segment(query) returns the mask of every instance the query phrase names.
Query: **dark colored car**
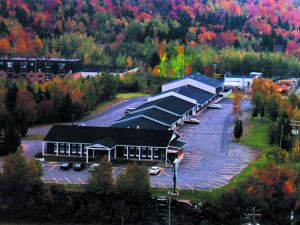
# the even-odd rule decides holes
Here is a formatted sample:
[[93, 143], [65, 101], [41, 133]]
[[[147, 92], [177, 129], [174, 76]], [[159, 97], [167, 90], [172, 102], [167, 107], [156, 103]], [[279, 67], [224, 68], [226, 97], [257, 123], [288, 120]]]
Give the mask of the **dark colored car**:
[[60, 168], [62, 169], [60, 170], [67, 170], [71, 168], [72, 168], [73, 164], [74, 163], [67, 162], [65, 163], [63, 163]]
[[76, 171], [80, 171], [84, 169], [85, 168], [85, 164], [83, 163], [76, 163], [74, 166], [74, 170]]

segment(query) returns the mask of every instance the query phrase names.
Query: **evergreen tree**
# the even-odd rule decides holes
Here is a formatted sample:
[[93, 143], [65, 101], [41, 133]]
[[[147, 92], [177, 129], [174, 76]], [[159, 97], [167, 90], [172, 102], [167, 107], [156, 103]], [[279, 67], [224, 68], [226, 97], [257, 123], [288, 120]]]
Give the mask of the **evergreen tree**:
[[237, 141], [239, 141], [239, 140], [243, 134], [243, 124], [241, 120], [237, 118], [237, 120], [235, 121], [233, 133], [235, 138], [236, 138]]
[[4, 132], [4, 140], [3, 145], [1, 150], [0, 155], [4, 155], [9, 153], [13, 153], [16, 152], [16, 151], [20, 145], [20, 137], [19, 132], [16, 127], [16, 124], [14, 116], [10, 116], [10, 117], [7, 122]]
[[100, 165], [96, 170], [89, 178], [88, 180], [87, 191], [98, 194], [98, 195], [103, 196], [108, 196], [114, 191], [114, 187], [112, 175], [112, 166], [110, 162], [108, 162], [107, 158], [105, 157], [104, 156], [100, 163]]
[[279, 115], [280, 106], [279, 105], [278, 100], [275, 95], [273, 95], [267, 100], [266, 105], [266, 111], [268, 115], [268, 116], [271, 120], [271, 121], [275, 122], [277, 118]]
[[13, 154], [9, 155], [4, 162], [3, 167], [3, 171], [0, 175], [0, 197], [1, 207], [6, 208], [6, 214], [1, 216], [1, 218], [5, 216], [13, 220], [20, 219], [27, 219], [29, 214], [34, 214], [34, 208], [40, 207], [36, 201], [41, 197], [42, 193], [42, 182], [41, 178], [42, 172], [41, 167], [38, 166], [36, 161], [32, 160], [31, 161], [27, 161], [20, 150], [19, 150]]
[[27, 134], [28, 128], [28, 123], [27, 119], [26, 114], [22, 109], [20, 112], [19, 110], [17, 121], [18, 128], [21, 135], [23, 137]]
[[146, 198], [150, 196], [150, 182], [148, 172], [146, 168], [135, 163], [134, 164], [128, 165], [125, 170], [123, 174], [119, 175], [116, 182], [116, 192], [121, 196], [119, 197], [127, 198], [132, 201], [142, 201]]
[[14, 111], [16, 103], [17, 97], [18, 89], [15, 83], [14, 83], [8, 87], [6, 95], [5, 103], [7, 111], [11, 112]]

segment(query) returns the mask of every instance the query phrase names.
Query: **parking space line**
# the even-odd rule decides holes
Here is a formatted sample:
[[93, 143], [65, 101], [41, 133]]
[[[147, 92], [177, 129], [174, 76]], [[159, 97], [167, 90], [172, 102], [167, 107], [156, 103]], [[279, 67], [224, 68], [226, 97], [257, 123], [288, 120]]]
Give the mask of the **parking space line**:
[[170, 176], [167, 172], [163, 171], [163, 173], [164, 173], [168, 176]]
[[57, 183], [59, 183], [59, 181], [54, 177], [51, 178]]
[[165, 188], [166, 188], [168, 187], [160, 182], [157, 183]]
[[191, 186], [185, 182], [186, 186], [190, 188], [192, 189], [190, 190], [194, 190], [192, 186]]
[[116, 167], [113, 167], [112, 172], [113, 173], [116, 169]]
[[215, 188], [219, 187], [218, 186], [212, 185], [208, 183], [204, 183], [205, 185]]
[[82, 183], [80, 184], [85, 184], [85, 182], [80, 178], [77, 179]]
[[47, 171], [50, 172], [55, 168], [59, 166], [58, 165], [54, 165]]
[[72, 183], [66, 176], [65, 179], [66, 180], [71, 184]]

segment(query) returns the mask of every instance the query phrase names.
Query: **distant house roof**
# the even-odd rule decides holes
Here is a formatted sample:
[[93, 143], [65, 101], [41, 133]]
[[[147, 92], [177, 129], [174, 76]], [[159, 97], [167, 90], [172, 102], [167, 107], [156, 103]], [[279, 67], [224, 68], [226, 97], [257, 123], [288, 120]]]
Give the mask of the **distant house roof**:
[[139, 107], [134, 111], [132, 113], [136, 111], [144, 109], [148, 107], [152, 107], [156, 106], [172, 112], [178, 115], [182, 115], [191, 110], [191, 109], [196, 105], [192, 103], [173, 96], [169, 96], [164, 98], [159, 99], [149, 102], [147, 102]]
[[127, 67], [109, 66], [97, 66], [83, 65], [81, 69], [82, 72], [86, 72], [101, 73], [105, 72], [110, 73], [124, 73], [130, 71], [134, 69], [136, 69], [136, 67]]
[[93, 143], [93, 144], [97, 143], [109, 146], [118, 145], [148, 146], [167, 147], [172, 139], [174, 131], [168, 130], [161, 130], [158, 135], [157, 130], [147, 129], [117, 128], [119, 127], [98, 127], [86, 126], [58, 125], [54, 125], [50, 130], [44, 139], [44, 141], [53, 142]]
[[189, 78], [194, 80], [208, 85], [216, 88], [223, 84], [223, 82], [207, 76], [199, 73], [193, 73], [195, 74], [191, 74], [184, 77], [180, 79], [177, 79], [173, 81], [172, 81], [168, 83], [177, 82], [181, 80], [187, 79]]
[[206, 91], [205, 91], [190, 85], [185, 85], [187, 86], [183, 86], [173, 89], [166, 91], [169, 92], [175, 92], [185, 96], [193, 99], [197, 101], [198, 104], [203, 104], [214, 97], [216, 95]]
[[163, 130], [168, 130], [170, 126], [166, 126], [157, 122], [151, 120], [143, 117], [138, 117], [140, 118], [137, 118], [127, 121], [113, 124], [112, 127], [127, 128], [135, 128], [146, 129]]
[[177, 122], [181, 117], [179, 116], [174, 115], [160, 109], [156, 108], [151, 108], [146, 110], [140, 111], [134, 111], [119, 119], [116, 123], [124, 121], [133, 119], [139, 117], [145, 116], [161, 122], [167, 125], [171, 125]]
[[228, 74], [230, 75], [225, 75], [224, 77], [225, 79], [228, 78], [243, 79], [252, 79], [252, 78], [256, 76], [254, 75], [236, 75]]

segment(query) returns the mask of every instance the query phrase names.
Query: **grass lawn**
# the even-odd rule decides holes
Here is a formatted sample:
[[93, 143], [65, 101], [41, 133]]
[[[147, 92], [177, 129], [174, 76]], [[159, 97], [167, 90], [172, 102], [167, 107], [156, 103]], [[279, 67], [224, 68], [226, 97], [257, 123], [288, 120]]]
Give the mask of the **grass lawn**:
[[83, 118], [84, 119], [88, 117], [89, 116], [94, 115], [98, 113], [102, 112], [113, 105], [125, 100], [136, 97], [145, 96], [147, 96], [147, 94], [136, 92], [132, 92], [134, 93], [121, 93], [117, 94], [115, 99], [109, 100], [102, 103], [98, 105], [96, 109], [91, 111], [90, 111], [89, 115]]
[[230, 93], [229, 95], [224, 98], [232, 99], [233, 97], [233, 93]]
[[46, 135], [38, 134], [36, 135], [28, 135], [22, 138], [22, 140], [43, 140], [45, 136]]

